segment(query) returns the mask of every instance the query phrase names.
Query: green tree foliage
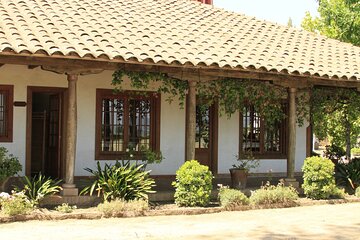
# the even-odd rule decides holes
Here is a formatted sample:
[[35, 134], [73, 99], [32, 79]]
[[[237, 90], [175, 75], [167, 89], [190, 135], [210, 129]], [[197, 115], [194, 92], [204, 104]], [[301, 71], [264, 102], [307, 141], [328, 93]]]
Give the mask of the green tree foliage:
[[289, 17], [287, 24], [288, 27], [294, 27], [293, 22], [291, 17]]
[[[346, 148], [346, 153], [348, 160], [350, 157], [350, 149], [356, 143], [356, 139], [360, 134], [360, 122], [359, 118], [360, 108], [360, 98], [359, 93], [355, 90], [338, 89], [318, 90], [314, 91], [313, 106], [312, 110], [313, 121], [315, 129], [315, 133], [318, 137], [323, 138], [327, 136], [331, 138], [333, 144]], [[360, 2], [357, 0], [320, 0], [318, 10], [320, 17], [312, 17], [308, 12], [301, 25], [304, 29], [313, 32], [317, 32], [325, 36], [360, 46]]]
[[360, 93], [354, 89], [334, 88], [316, 88], [312, 90], [311, 110], [313, 128], [316, 135], [320, 138], [330, 137], [333, 144], [342, 147], [346, 147], [346, 155], [348, 159], [350, 159], [351, 153], [351, 148], [355, 146], [357, 142], [357, 139], [360, 135]]
[[318, 11], [320, 15], [319, 17], [312, 17], [309, 12], [306, 15], [301, 25], [303, 29], [313, 32], [318, 32], [323, 35], [359, 46], [360, 46], [360, 2], [357, 0], [323, 0], [319, 2], [319, 6]]

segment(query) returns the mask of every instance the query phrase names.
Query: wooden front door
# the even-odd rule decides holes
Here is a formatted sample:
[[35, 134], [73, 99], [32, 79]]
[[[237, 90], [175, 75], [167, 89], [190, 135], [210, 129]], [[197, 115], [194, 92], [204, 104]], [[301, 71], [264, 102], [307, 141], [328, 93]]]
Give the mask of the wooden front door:
[[31, 176], [41, 173], [54, 178], [62, 178], [62, 145], [63, 145], [61, 137], [64, 129], [62, 128], [63, 122], [62, 116], [63, 108], [63, 97], [66, 89], [61, 88], [41, 87], [28, 87], [27, 112], [27, 130], [26, 159], [26, 175]]
[[49, 112], [48, 121], [47, 152], [47, 156], [45, 164], [45, 171], [48, 176], [59, 178], [60, 176], [60, 168], [61, 170], [60, 161], [60, 150], [61, 138], [60, 140], [61, 134], [61, 99], [59, 94], [53, 94], [49, 96]]
[[218, 116], [216, 106], [213, 104], [212, 106], [208, 107], [197, 105], [196, 110], [196, 137], [195, 142], [196, 146], [195, 153], [195, 157], [200, 163], [204, 165], [209, 166], [209, 168], [213, 173], [217, 172], [217, 130], [217, 122]]

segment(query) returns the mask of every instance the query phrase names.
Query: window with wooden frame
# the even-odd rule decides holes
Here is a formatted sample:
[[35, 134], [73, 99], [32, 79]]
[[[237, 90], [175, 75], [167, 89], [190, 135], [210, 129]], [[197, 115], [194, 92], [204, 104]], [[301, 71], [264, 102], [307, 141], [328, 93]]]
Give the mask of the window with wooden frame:
[[134, 158], [141, 157], [144, 150], [149, 149], [153, 151], [160, 151], [160, 95], [153, 92], [143, 92], [143, 93], [127, 91], [116, 94], [111, 90], [97, 89], [96, 118], [96, 159], [101, 160], [108, 160], [123, 159], [127, 157], [129, 150], [136, 155]]
[[[286, 119], [282, 120], [283, 121], [277, 123], [273, 126], [266, 126], [264, 119], [260, 115], [255, 109], [254, 106], [246, 105], [243, 110], [243, 114], [240, 114], [240, 147], [239, 152], [240, 156], [243, 156], [250, 152], [257, 158], [266, 159], [281, 159], [286, 158], [286, 145], [287, 123]], [[287, 106], [284, 103], [283, 109], [286, 114]]]
[[13, 86], [9, 85], [0, 85], [0, 142], [12, 142], [13, 138]]

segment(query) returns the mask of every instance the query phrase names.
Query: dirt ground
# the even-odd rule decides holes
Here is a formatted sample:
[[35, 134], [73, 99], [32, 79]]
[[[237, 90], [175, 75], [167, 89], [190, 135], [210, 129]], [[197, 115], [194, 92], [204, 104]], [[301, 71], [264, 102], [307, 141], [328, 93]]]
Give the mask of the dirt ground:
[[165, 216], [149, 217], [89, 220], [38, 221], [20, 222], [5, 224], [0, 224], [0, 239], [87, 239], [205, 239], [298, 239], [360, 239], [360, 202], [350, 204], [327, 205], [300, 207], [284, 209], [276, 209], [256, 210], [240, 212], [224, 212], [212, 214], [189, 216]]

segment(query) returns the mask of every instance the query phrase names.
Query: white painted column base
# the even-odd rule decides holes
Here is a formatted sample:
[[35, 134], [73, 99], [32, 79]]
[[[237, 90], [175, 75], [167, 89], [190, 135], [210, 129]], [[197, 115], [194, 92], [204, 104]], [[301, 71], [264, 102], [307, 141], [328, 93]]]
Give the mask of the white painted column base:
[[77, 189], [75, 184], [68, 184], [66, 183], [62, 185], [63, 190], [61, 190], [60, 194], [63, 196], [78, 196], [79, 192], [78, 187]]
[[298, 181], [294, 178], [286, 178], [285, 181], [285, 186], [291, 186], [297, 189], [297, 191], [300, 187], [300, 185]]

